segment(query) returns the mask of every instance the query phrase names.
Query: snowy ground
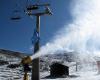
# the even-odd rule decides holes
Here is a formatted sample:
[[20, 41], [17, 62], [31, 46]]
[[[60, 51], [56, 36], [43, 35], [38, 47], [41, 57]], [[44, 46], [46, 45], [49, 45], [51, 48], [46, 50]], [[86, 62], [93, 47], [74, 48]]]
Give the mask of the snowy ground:
[[[94, 66], [94, 69], [92, 65], [92, 68], [90, 67], [87, 68], [87, 65], [86, 68], [79, 70], [76, 72], [74, 69], [74, 72], [72, 71], [71, 70], [73, 70], [73, 68], [70, 70], [70, 75], [69, 77], [63, 78], [52, 78], [48, 77], [50, 78], [46, 78], [44, 77], [49, 76], [49, 72], [42, 72], [40, 73], [41, 77], [41, 80], [100, 80], [100, 75], [99, 75], [97, 70]], [[21, 68], [11, 69], [7, 68], [6, 64], [5, 66], [0, 66], [0, 80], [24, 80], [22, 79], [23, 77], [23, 72], [21, 71], [22, 69]], [[28, 80], [31, 80], [31, 76], [30, 79]]]
[[100, 80], [100, 75], [96, 73], [98, 72], [96, 71], [82, 71], [80, 72], [73, 73], [69, 76], [71, 77], [63, 78], [55, 78], [49, 79], [51, 78], [40, 79], [43, 80]]
[[65, 78], [61, 78], [49, 79], [51, 78], [47, 79], [46, 78], [44, 79], [40, 79], [43, 80], [100, 80], [100, 75], [96, 73], [98, 72], [96, 71], [85, 71], [81, 72], [77, 72], [70, 75], [70, 77]]
[[[100, 74], [98, 74], [97, 68], [92, 66], [93, 67], [88, 68], [90, 67], [86, 66], [87, 67], [83, 69], [76, 72], [70, 72], [70, 76], [65, 78], [55, 78], [49, 79], [51, 78], [44, 78], [40, 80], [100, 80]], [[44, 73], [45, 76], [47, 73]], [[43, 73], [42, 74], [43, 76]], [[49, 75], [49, 74], [48, 73], [48, 75]]]
[[5, 66], [0, 66], [0, 80], [23, 80], [23, 72], [21, 68], [12, 69], [8, 68], [7, 69], [7, 65], [3, 65]]

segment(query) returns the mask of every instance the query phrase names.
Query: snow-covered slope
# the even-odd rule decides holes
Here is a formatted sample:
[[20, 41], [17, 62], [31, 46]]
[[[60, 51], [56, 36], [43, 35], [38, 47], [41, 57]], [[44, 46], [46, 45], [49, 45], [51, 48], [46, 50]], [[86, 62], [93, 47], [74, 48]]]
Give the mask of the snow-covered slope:
[[[55, 59], [60, 59], [64, 61], [67, 61], [68, 56], [67, 55], [67, 54], [59, 54], [55, 55], [52, 55], [41, 57], [41, 63], [40, 67], [45, 69], [42, 70], [42, 68], [40, 74], [41, 79], [39, 80], [100, 80], [100, 75], [98, 73], [96, 62], [95, 65], [93, 61], [93, 63], [88, 63], [81, 65], [80, 63], [77, 68], [78, 68], [76, 72], [76, 67], [75, 65], [71, 66], [70, 65], [69, 72], [70, 76], [69, 77], [61, 78], [54, 78], [48, 77], [50, 78], [45, 78], [45, 77], [50, 75], [49, 70], [45, 68], [48, 68], [54, 58]], [[9, 65], [7, 64], [3, 65], [1, 65], [0, 68], [0, 80], [23, 80], [23, 73], [24, 75], [22, 67], [20, 67], [13, 69], [6, 67]], [[3, 50], [1, 54], [1, 50], [0, 53], [1, 58], [2, 56], [2, 60], [6, 60], [10, 63], [18, 63], [18, 60], [20, 63], [21, 57], [18, 57], [19, 54], [14, 55], [14, 54], [12, 52], [12, 51]], [[27, 74], [29, 74], [29, 80], [31, 80], [31, 72]], [[10, 57], [12, 54], [13, 54], [13, 56], [14, 57]], [[24, 57], [24, 56], [25, 55], [21, 56]], [[6, 59], [4, 58], [5, 56], [6, 58]], [[5, 52], [7, 53], [4, 53]], [[50, 61], [51, 59], [51, 62]]]

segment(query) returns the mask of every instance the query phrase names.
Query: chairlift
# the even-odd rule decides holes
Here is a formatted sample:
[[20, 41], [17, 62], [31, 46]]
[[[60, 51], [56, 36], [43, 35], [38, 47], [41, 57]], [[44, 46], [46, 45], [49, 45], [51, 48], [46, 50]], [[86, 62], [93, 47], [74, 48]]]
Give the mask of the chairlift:
[[[39, 1], [38, 1], [34, 4], [30, 3], [30, 1], [28, 0], [26, 2], [26, 7], [24, 11], [28, 16], [39, 15], [43, 15], [47, 14], [48, 15], [52, 15], [52, 13], [49, 7], [51, 5], [47, 3], [39, 3]], [[44, 11], [41, 11], [41, 9], [44, 9]]]
[[30, 0], [26, 0], [26, 9], [27, 11], [32, 10], [37, 10], [38, 8], [38, 6], [36, 5], [32, 5], [32, 2]]
[[16, 21], [17, 21], [21, 19], [21, 9], [20, 11], [21, 7], [18, 2], [17, 4], [15, 0], [15, 6], [10, 19]]
[[39, 4], [29, 5], [27, 8], [27, 10], [35, 10], [39, 9], [39, 6], [50, 6], [50, 4], [46, 4], [48, 3], [44, 4]]
[[50, 4], [46, 3], [42, 4], [35, 4], [38, 6], [50, 6]]
[[27, 10], [37, 10], [38, 8], [38, 6], [36, 5], [31, 5], [27, 7]]
[[45, 13], [51, 15], [53, 14], [48, 6], [46, 6]]
[[[42, 13], [41, 11], [37, 13], [34, 12], [33, 14], [32, 10], [28, 10], [27, 9], [26, 14], [30, 16], [35, 15], [47, 15], [45, 14], [50, 15], [52, 15], [53, 14], [50, 9], [49, 6], [46, 5], [45, 7], [44, 5], [45, 9]], [[38, 6], [38, 5], [37, 4], [37, 6]], [[39, 4], [39, 6], [40, 6], [40, 5]]]
[[12, 19], [10, 20], [20, 20], [22, 18], [19, 16], [15, 16], [10, 18]]
[[20, 20], [21, 19], [20, 12], [19, 10], [15, 10], [14, 9], [13, 14], [11, 18], [11, 20]]

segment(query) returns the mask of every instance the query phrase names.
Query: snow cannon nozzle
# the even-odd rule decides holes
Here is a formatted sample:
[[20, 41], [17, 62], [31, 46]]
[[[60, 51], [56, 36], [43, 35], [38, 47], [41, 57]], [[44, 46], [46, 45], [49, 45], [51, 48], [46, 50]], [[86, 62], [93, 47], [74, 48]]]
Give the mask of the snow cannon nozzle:
[[24, 57], [21, 62], [22, 65], [26, 64], [30, 64], [32, 61], [31, 57], [29, 56], [25, 57]]

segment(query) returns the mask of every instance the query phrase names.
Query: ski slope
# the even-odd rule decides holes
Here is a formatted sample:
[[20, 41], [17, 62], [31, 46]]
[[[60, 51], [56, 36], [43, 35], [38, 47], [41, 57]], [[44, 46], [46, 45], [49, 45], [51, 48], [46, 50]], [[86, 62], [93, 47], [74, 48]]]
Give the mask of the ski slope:
[[98, 72], [97, 71], [80, 71], [82, 72], [77, 72], [72, 74], [71, 76], [70, 74], [70, 77], [65, 78], [61, 78], [49, 79], [51, 78], [47, 79], [46, 78], [44, 79], [40, 79], [43, 80], [100, 80], [100, 75], [96, 73]]
[[[94, 67], [93, 65], [91, 66], [85, 65], [85, 68], [81, 69], [76, 72], [77, 71], [71, 72], [68, 74], [71, 76], [64, 78], [50, 78], [52, 79], [48, 78], [44, 78], [40, 80], [100, 80], [100, 74], [98, 74], [97, 66], [95, 65]], [[44, 73], [41, 74], [43, 75], [44, 74], [46, 76], [48, 74], [49, 76], [49, 73]], [[74, 69], [73, 67], [72, 70]]]

